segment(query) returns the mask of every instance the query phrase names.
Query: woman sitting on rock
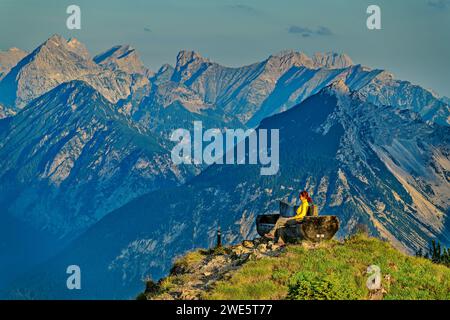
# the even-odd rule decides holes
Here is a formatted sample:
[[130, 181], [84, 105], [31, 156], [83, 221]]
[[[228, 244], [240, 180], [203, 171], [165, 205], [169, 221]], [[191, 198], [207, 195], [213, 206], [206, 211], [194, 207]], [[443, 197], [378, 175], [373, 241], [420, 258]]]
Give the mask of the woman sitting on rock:
[[[276, 231], [281, 228], [292, 223], [301, 222], [307, 214], [309, 206], [309, 203], [312, 203], [312, 200], [307, 191], [302, 191], [299, 195], [300, 201], [301, 199], [301, 204], [298, 208], [294, 217], [288, 217], [290, 218], [280, 216], [276, 223], [274, 227], [270, 232], [265, 235], [266, 238], [273, 239], [275, 238]], [[278, 237], [278, 242], [281, 239]]]

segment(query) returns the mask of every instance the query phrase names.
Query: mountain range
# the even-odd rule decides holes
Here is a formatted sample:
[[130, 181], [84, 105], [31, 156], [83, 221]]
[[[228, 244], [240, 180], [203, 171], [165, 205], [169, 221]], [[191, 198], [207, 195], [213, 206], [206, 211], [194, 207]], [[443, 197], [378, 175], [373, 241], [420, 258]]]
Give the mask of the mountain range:
[[[155, 73], [146, 68], [134, 48], [126, 45], [116, 46], [92, 58], [84, 45], [75, 39], [67, 40], [55, 34], [29, 54], [15, 48], [0, 56], [0, 119], [0, 219], [10, 222], [0, 227], [1, 288], [11, 297], [122, 298], [138, 291], [144, 276], [161, 277], [167, 272], [173, 257], [195, 247], [210, 245], [219, 225], [229, 243], [255, 236], [254, 221], [256, 214], [276, 212], [278, 200], [289, 199], [300, 189], [310, 190], [322, 213], [338, 215], [342, 222], [340, 238], [349, 233], [359, 224], [368, 224], [371, 233], [410, 253], [427, 246], [430, 239], [437, 239], [448, 245], [450, 241], [448, 219], [450, 156], [449, 141], [450, 108], [446, 99], [409, 82], [395, 79], [389, 72], [354, 64], [347, 55], [334, 53], [316, 54], [311, 58], [303, 53], [288, 51], [273, 55], [263, 61], [242, 67], [225, 67], [190, 51], [180, 51], [174, 66], [164, 65]], [[260, 177], [258, 166], [174, 166], [170, 158], [170, 133], [177, 128], [191, 129], [197, 119], [210, 128], [275, 128], [280, 130], [280, 171], [276, 176]], [[86, 271], [85, 286], [81, 293], [66, 291], [61, 267], [74, 260]], [[53, 256], [41, 268], [7, 286], [8, 281]]]
[[[450, 235], [447, 218], [449, 193], [448, 182], [449, 128], [427, 124], [415, 112], [400, 110], [393, 112], [389, 107], [381, 108], [365, 101], [358, 92], [351, 92], [341, 80], [322, 90], [294, 108], [263, 120], [259, 128], [280, 130], [280, 173], [272, 177], [260, 176], [259, 168], [251, 165], [229, 166], [213, 165], [185, 184], [176, 188], [156, 191], [132, 201], [103, 218], [42, 269], [24, 282], [29, 287], [16, 287], [15, 297], [80, 298], [117, 298], [130, 297], [142, 284], [142, 280], [149, 276], [156, 280], [168, 272], [173, 258], [189, 250], [201, 247], [210, 247], [214, 242], [216, 230], [221, 227], [225, 243], [233, 243], [256, 236], [254, 221], [256, 215], [272, 213], [278, 211], [278, 201], [289, 199], [298, 190], [304, 188], [312, 193], [321, 213], [338, 215], [342, 226], [339, 232], [341, 237], [352, 232], [359, 224], [367, 225], [372, 235], [388, 240], [398, 247], [410, 252], [426, 247], [432, 238], [450, 244]], [[63, 283], [63, 277], [53, 276], [71, 261], [76, 261], [85, 272], [83, 292], [71, 292], [56, 284]], [[387, 128], [395, 128], [388, 137], [385, 133]], [[45, 294], [41, 289], [45, 282]]]

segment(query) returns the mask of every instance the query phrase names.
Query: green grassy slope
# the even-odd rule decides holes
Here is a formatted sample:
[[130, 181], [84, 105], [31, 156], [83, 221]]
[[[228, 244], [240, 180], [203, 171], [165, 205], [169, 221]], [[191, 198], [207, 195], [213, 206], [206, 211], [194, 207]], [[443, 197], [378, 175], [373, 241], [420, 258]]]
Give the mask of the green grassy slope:
[[[258, 259], [248, 259], [237, 267], [231, 269], [222, 276], [208, 285], [198, 298], [203, 299], [359, 299], [450, 299], [450, 267], [434, 264], [427, 259], [408, 256], [400, 252], [384, 241], [358, 234], [342, 242], [332, 241], [316, 245], [306, 243], [287, 246], [278, 256], [264, 256]], [[195, 273], [204, 260], [211, 259], [208, 255], [212, 254], [205, 251], [194, 251], [175, 262], [175, 266], [182, 267], [183, 271], [174, 273], [162, 280], [146, 294], [147, 298], [164, 299], [171, 297], [168, 293], [182, 290], [183, 286], [190, 283], [201, 282], [202, 277]], [[368, 277], [367, 268], [371, 265], [377, 265], [381, 268], [382, 289], [377, 292], [369, 292], [366, 285]], [[226, 249], [216, 255], [228, 255], [230, 249]]]

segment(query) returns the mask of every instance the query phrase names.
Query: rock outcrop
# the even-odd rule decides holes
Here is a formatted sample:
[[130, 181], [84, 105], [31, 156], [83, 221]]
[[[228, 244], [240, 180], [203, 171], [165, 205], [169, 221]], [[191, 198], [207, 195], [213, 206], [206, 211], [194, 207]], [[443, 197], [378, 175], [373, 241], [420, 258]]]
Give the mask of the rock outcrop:
[[[181, 300], [194, 300], [201, 299], [205, 292], [210, 289], [217, 281], [229, 278], [232, 272], [248, 261], [257, 260], [266, 257], [276, 257], [286, 250], [283, 247], [263, 238], [258, 238], [253, 240], [245, 240], [240, 244], [227, 247], [220, 247], [213, 249], [188, 253], [186, 257], [181, 258], [175, 262], [170, 274], [167, 278], [161, 279], [158, 284], [148, 279], [146, 287], [145, 294], [150, 299]], [[176, 277], [183, 277], [185, 280], [177, 285], [177, 280], [170, 284], [169, 290], [166, 283]], [[190, 257], [192, 261], [192, 256], [196, 257], [196, 261], [188, 263]]]

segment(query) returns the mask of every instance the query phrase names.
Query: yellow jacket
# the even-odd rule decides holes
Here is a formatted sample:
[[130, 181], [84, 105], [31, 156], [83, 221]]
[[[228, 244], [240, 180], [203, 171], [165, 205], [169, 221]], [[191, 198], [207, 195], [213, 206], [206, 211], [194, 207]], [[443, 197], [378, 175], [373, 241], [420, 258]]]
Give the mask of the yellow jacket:
[[306, 215], [308, 210], [309, 204], [307, 200], [302, 200], [302, 204], [299, 207], [296, 212], [296, 216], [293, 218], [296, 219], [297, 221], [301, 221]]

